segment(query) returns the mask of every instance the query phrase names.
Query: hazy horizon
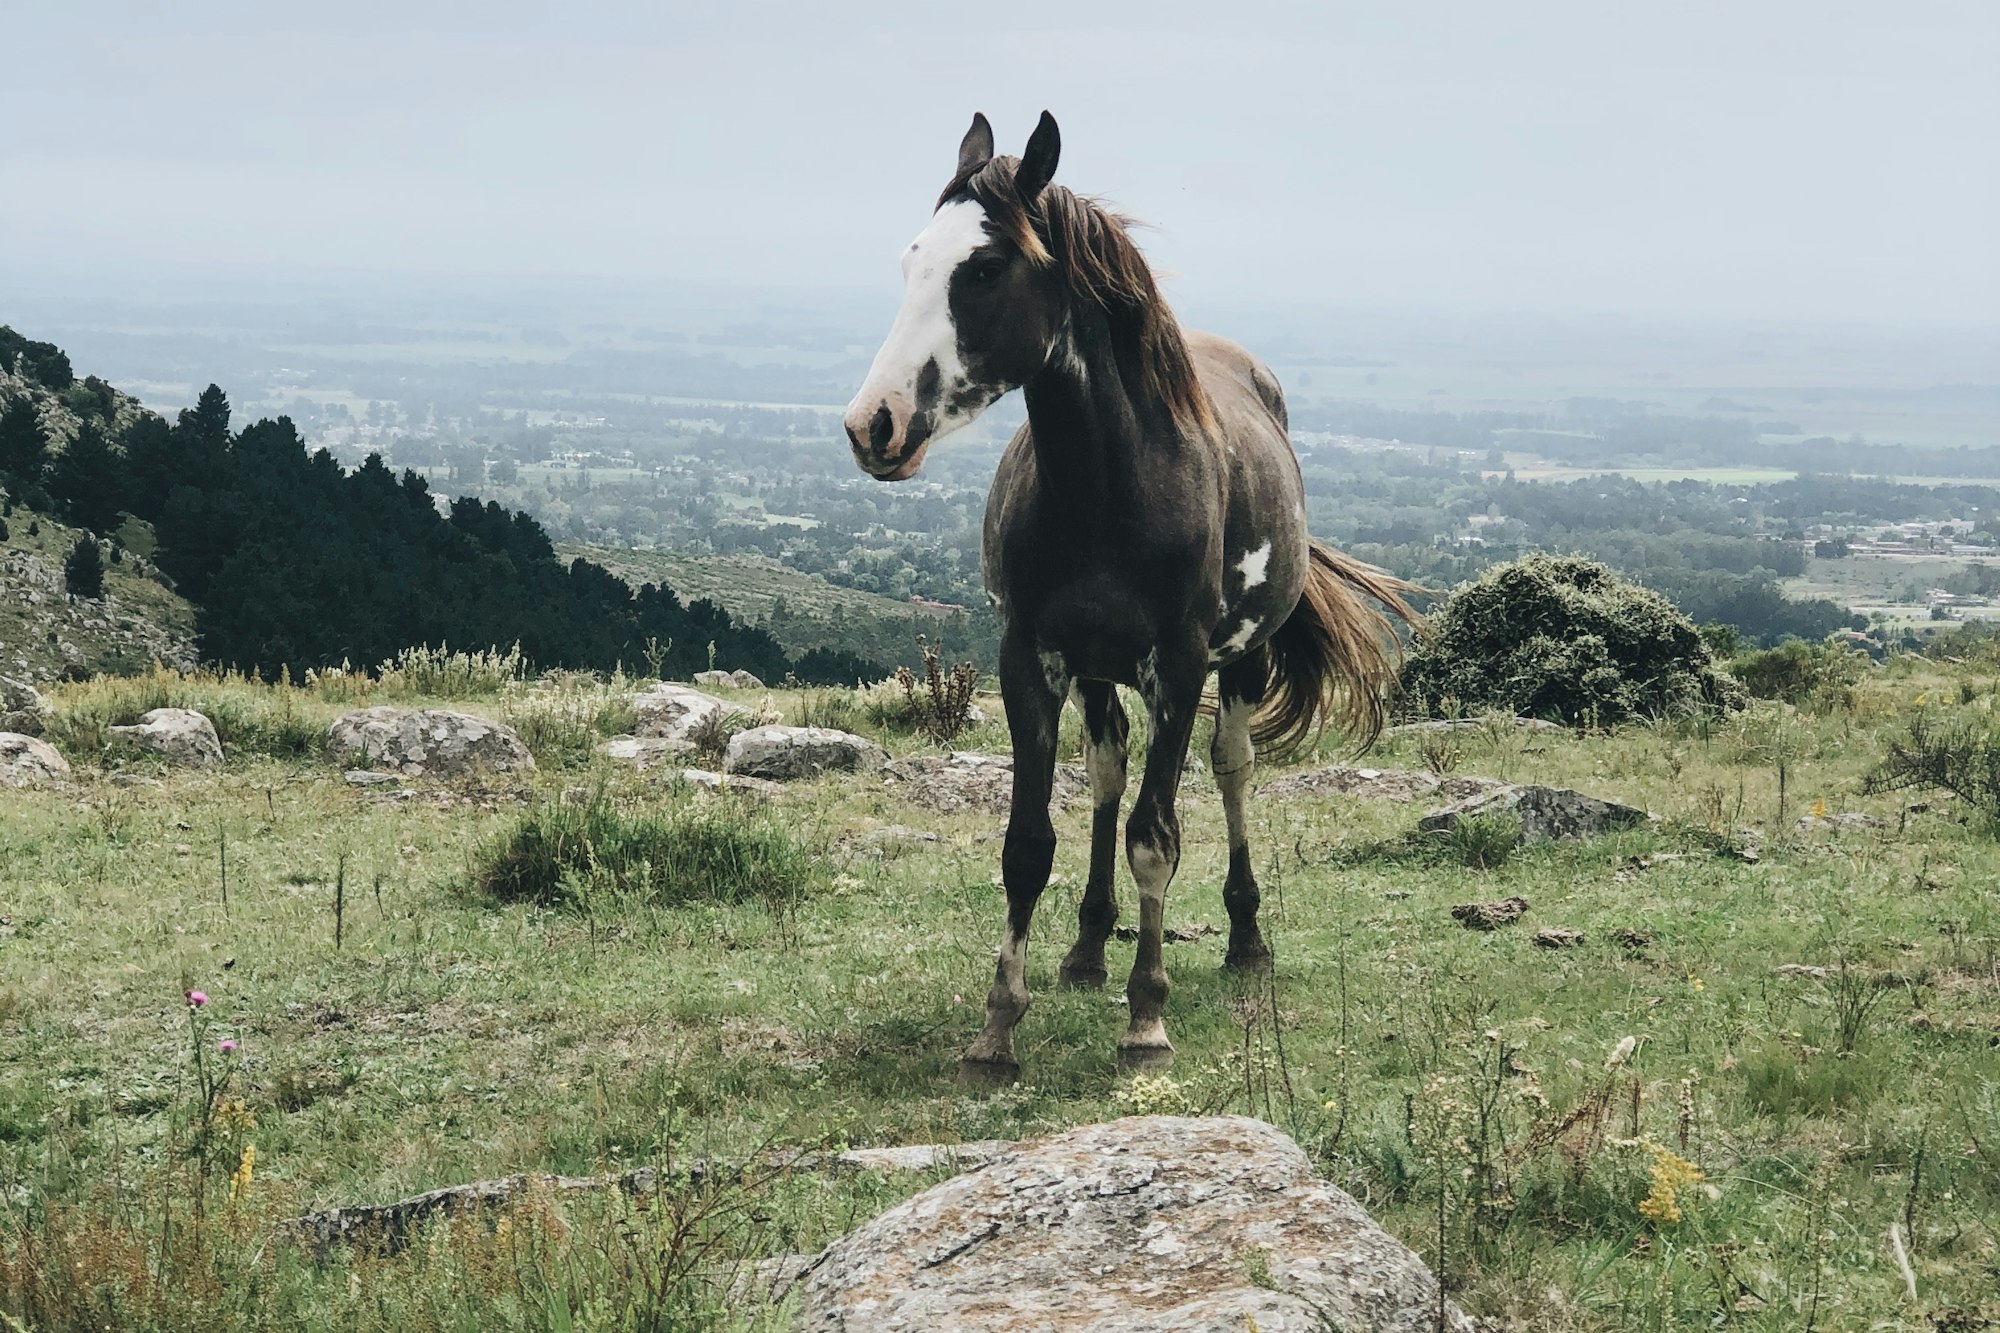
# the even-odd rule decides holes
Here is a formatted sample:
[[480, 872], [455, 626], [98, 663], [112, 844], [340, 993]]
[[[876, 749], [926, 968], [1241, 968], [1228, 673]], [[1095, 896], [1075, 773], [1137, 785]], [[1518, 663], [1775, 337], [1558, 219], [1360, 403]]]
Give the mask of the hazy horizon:
[[53, 8], [14, 19], [0, 181], [0, 297], [62, 284], [65, 274], [239, 275], [243, 287], [339, 284], [343, 274], [493, 280], [505, 293], [584, 282], [668, 283], [754, 298], [886, 307], [895, 297], [897, 249], [921, 226], [972, 109], [992, 116], [1003, 148], [1016, 149], [1044, 105], [1063, 122], [1062, 180], [1155, 223], [1142, 239], [1183, 307], [1363, 309], [1899, 328], [1988, 327], [2000, 319], [1999, 8], [1972, 3], [1871, 4], [1828, 15], [1812, 4], [1686, 5], [1649, 13], [1584, 5], [1262, 8], [1223, 26], [1209, 7], [1156, 6], [1137, 19], [1071, 5], [1053, 22], [1019, 6], [988, 15], [879, 4], [860, 17], [783, 4], [692, 16], [601, 4], [550, 18], [522, 6], [345, 6], [337, 13], [274, 16], [245, 3], [209, 7], [196, 33], [186, 13], [134, 1]]

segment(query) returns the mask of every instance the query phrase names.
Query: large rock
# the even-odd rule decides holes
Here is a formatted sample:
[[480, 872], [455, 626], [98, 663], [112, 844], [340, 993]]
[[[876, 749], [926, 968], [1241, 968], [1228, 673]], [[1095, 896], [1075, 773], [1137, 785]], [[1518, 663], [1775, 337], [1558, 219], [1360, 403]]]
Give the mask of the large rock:
[[725, 773], [782, 782], [814, 776], [824, 772], [870, 772], [881, 768], [887, 760], [887, 752], [875, 742], [848, 732], [831, 729], [771, 725], [752, 728], [734, 735], [728, 744], [723, 768]]
[[638, 720], [637, 733], [645, 737], [678, 740], [687, 739], [687, 733], [709, 716], [735, 711], [727, 702], [687, 685], [675, 682], [659, 682], [633, 696], [631, 702]]
[[1303, 795], [1337, 794], [1372, 799], [1408, 802], [1422, 795], [1457, 802], [1508, 785], [1498, 779], [1470, 776], [1441, 777], [1426, 771], [1384, 770], [1333, 765], [1281, 777], [1259, 788], [1259, 795], [1288, 800]]
[[766, 687], [762, 680], [747, 670], [737, 669], [732, 671], [708, 670], [695, 673], [693, 678], [696, 685], [712, 688], [761, 689]]
[[0, 731], [0, 788], [22, 788], [58, 782], [68, 777], [70, 770], [68, 764], [56, 750], [44, 741], [18, 733]]
[[628, 763], [643, 771], [667, 762], [676, 762], [695, 751], [695, 745], [689, 740], [654, 736], [630, 736], [613, 738], [600, 747], [609, 758]]
[[452, 776], [491, 771], [531, 770], [536, 766], [532, 755], [511, 727], [453, 710], [411, 710], [379, 706], [347, 712], [330, 725], [327, 741], [328, 756], [336, 762], [359, 768], [397, 771], [409, 776]]
[[[895, 1207], [827, 1247], [800, 1284], [800, 1327], [812, 1333], [897, 1333], [903, 1331], [1117, 1333], [1239, 1333], [1254, 1328], [1263, 1333], [1426, 1333], [1438, 1327], [1438, 1283], [1414, 1253], [1380, 1228], [1350, 1196], [1317, 1177], [1307, 1156], [1275, 1127], [1247, 1118], [1135, 1117], [1086, 1127], [1019, 1148]], [[1446, 1302], [1442, 1328], [1472, 1333], [1473, 1323]]]
[[41, 736], [53, 719], [53, 711], [34, 687], [26, 681], [0, 676], [0, 731], [28, 736]]
[[1602, 800], [1568, 789], [1534, 785], [1506, 785], [1426, 815], [1418, 826], [1426, 832], [1446, 832], [1462, 819], [1491, 815], [1514, 815], [1521, 823], [1520, 842], [1527, 843], [1592, 836], [1647, 822], [1650, 817], [1644, 810]]
[[[955, 814], [970, 810], [1003, 815], [1010, 809], [1013, 774], [1012, 756], [970, 752], [952, 752], [945, 755], [922, 755], [891, 761], [886, 767], [887, 774], [899, 784], [901, 795], [912, 803], [941, 814]], [[1067, 807], [1087, 791], [1087, 779], [1081, 764], [1059, 764], [1055, 772], [1054, 803]]]
[[176, 708], [160, 708], [147, 711], [136, 725], [109, 727], [108, 735], [158, 755], [172, 765], [186, 767], [213, 767], [223, 763], [223, 750], [212, 721], [198, 711]]

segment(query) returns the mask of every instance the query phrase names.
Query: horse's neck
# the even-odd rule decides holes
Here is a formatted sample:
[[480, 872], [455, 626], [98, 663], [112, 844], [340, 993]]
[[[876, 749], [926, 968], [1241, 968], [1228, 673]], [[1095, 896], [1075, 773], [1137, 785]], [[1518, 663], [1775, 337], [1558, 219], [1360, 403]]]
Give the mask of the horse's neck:
[[1038, 473], [1052, 496], [1064, 504], [1103, 515], [1129, 506], [1137, 495], [1131, 481], [1142, 467], [1154, 466], [1181, 446], [1180, 429], [1166, 404], [1144, 393], [1138, 348], [1118, 346], [1101, 314], [1076, 320], [1043, 369], [1024, 387]]

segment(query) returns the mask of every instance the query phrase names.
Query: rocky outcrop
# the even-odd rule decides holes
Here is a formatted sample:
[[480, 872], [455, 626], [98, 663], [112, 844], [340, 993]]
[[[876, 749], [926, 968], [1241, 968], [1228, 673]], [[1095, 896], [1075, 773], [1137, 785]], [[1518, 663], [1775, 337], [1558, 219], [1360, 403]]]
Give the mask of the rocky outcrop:
[[53, 711], [34, 687], [26, 681], [0, 676], [0, 731], [28, 736], [41, 736], [53, 719]]
[[1508, 785], [1498, 779], [1476, 776], [1440, 776], [1424, 771], [1384, 770], [1333, 765], [1281, 777], [1258, 788], [1258, 794], [1278, 799], [1292, 799], [1300, 796], [1334, 794], [1407, 803], [1419, 797], [1434, 797], [1455, 803]]
[[847, 732], [831, 729], [772, 725], [752, 728], [736, 734], [729, 740], [723, 768], [726, 774], [783, 782], [816, 776], [828, 772], [870, 772], [883, 768], [888, 753], [873, 741]]
[[51, 746], [40, 739], [13, 732], [0, 732], [0, 788], [25, 788], [59, 782], [68, 777], [70, 769], [63, 757]]
[[1440, 1296], [1436, 1281], [1415, 1254], [1380, 1228], [1350, 1196], [1319, 1178], [1299, 1146], [1269, 1124], [1245, 1118], [1134, 1117], [1087, 1127], [1013, 1149], [983, 1167], [932, 1188], [831, 1243], [797, 1284], [801, 1328], [811, 1333], [897, 1333], [949, 1329], [964, 1333], [1062, 1329], [1067, 1333], [1239, 1333], [1252, 1327], [1263, 1333], [1426, 1333], [1435, 1328], [1471, 1333], [1475, 1326]]
[[145, 713], [136, 725], [108, 727], [110, 737], [157, 755], [170, 764], [179, 767], [214, 767], [223, 763], [223, 750], [214, 726], [204, 714], [190, 709], [158, 708]]
[[[954, 752], [944, 755], [923, 755], [891, 761], [885, 768], [904, 800], [940, 814], [958, 814], [969, 810], [998, 815], [1006, 814], [1010, 807], [1013, 776], [1012, 756], [972, 752]], [[1055, 773], [1054, 798], [1058, 807], [1070, 805], [1087, 791], [1087, 780], [1082, 766], [1074, 764], [1059, 764]]]
[[534, 758], [514, 730], [502, 724], [448, 709], [411, 710], [380, 706], [346, 712], [329, 727], [327, 752], [333, 761], [358, 768], [399, 772], [407, 776], [440, 777], [534, 769]]
[[1505, 785], [1424, 816], [1418, 827], [1427, 832], [1447, 832], [1462, 819], [1496, 815], [1510, 815], [1520, 820], [1520, 842], [1529, 843], [1593, 836], [1647, 822], [1650, 817], [1644, 810], [1605, 801], [1568, 789], [1541, 785]]
[[638, 720], [637, 733], [643, 737], [684, 740], [690, 730], [710, 716], [735, 711], [729, 703], [685, 684], [673, 682], [659, 682], [632, 696], [631, 702]]

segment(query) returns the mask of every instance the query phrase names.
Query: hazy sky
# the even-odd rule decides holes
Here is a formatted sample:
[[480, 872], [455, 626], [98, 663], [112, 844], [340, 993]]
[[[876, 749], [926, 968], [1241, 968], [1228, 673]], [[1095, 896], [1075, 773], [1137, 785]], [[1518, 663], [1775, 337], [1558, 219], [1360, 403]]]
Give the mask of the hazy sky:
[[1145, 244], [1182, 292], [1213, 299], [1907, 323], [1996, 322], [2000, 289], [2000, 2], [1400, 0], [1382, 4], [869, 4], [171, 3], [15, 0], [0, 31], [0, 279], [41, 267], [146, 269], [186, 264], [509, 274], [588, 273], [894, 291], [898, 250], [922, 225], [972, 110], [983, 109], [1014, 152], [1044, 106], [1060, 118], [1065, 142], [1060, 178], [1154, 222]]

